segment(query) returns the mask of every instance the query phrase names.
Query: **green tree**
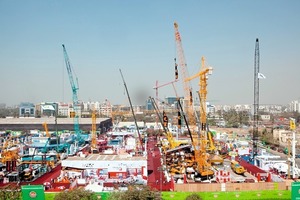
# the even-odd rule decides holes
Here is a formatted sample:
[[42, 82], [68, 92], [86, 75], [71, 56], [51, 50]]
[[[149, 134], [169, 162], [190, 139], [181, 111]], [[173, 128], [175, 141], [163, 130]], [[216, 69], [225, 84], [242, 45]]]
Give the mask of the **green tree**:
[[186, 200], [202, 200], [202, 199], [198, 194], [194, 193], [186, 197]]
[[233, 109], [232, 109], [228, 111], [223, 113], [223, 117], [226, 122], [227, 126], [230, 127], [238, 127], [239, 125], [239, 121], [237, 112]]
[[237, 128], [242, 125], [249, 125], [249, 121], [250, 115], [249, 117], [249, 112], [245, 111], [241, 111], [237, 112], [236, 110], [232, 109], [228, 111], [223, 113], [223, 117], [226, 122], [227, 126], [230, 127]]
[[12, 200], [12, 199], [16, 200], [20, 200], [21, 198], [21, 193], [19, 188], [17, 187], [9, 186], [5, 186], [7, 187], [0, 188], [0, 199], [3, 200]]
[[80, 189], [75, 189], [70, 191], [66, 191], [58, 193], [55, 197], [54, 200], [96, 200], [97, 198], [93, 193], [92, 191], [86, 190], [82, 188], [78, 188]]
[[151, 190], [151, 188], [147, 186], [130, 186], [128, 190], [126, 191], [112, 192], [108, 199], [109, 200], [154, 200], [155, 198], [155, 191]]

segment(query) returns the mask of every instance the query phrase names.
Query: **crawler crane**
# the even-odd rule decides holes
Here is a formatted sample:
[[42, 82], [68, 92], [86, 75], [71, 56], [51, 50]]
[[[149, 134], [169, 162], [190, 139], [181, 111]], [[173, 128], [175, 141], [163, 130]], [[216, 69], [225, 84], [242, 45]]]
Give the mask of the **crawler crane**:
[[168, 153], [178, 149], [175, 148], [182, 146], [181, 147], [183, 148], [189, 146], [187, 140], [181, 140], [183, 141], [177, 140], [175, 140], [172, 134], [172, 132], [170, 132], [167, 125], [168, 121], [168, 119], [165, 112], [163, 112], [163, 120], [162, 118], [158, 108], [157, 105], [152, 97], [150, 97], [150, 99], [158, 117], [165, 133], [168, 141], [168, 145], [162, 146], [163, 150]]
[[64, 44], [62, 45], [63, 49], [63, 50], [65, 61], [66, 66], [69, 77], [69, 79], [72, 91], [73, 106], [74, 112], [72, 112], [70, 113], [70, 117], [74, 118], [74, 130], [76, 135], [75, 148], [75, 153], [78, 149], [78, 146], [82, 144], [83, 143], [83, 139], [81, 137], [81, 133], [79, 125], [79, 108], [78, 91], [79, 89], [77, 76], [75, 82], [74, 79], [73, 69], [71, 65], [70, 60], [68, 55]]
[[206, 152], [205, 147], [208, 141], [203, 138], [200, 140], [195, 141], [193, 137], [186, 118], [182, 108], [180, 100], [178, 100], [178, 103], [180, 110], [182, 113], [185, 123], [186, 123], [189, 135], [190, 136], [194, 154], [194, 160], [195, 166], [194, 164], [195, 173], [194, 177], [195, 181], [200, 179], [201, 180], [209, 179], [213, 177], [214, 176], [214, 172], [211, 168], [211, 165], [206, 161], [208, 160], [208, 156]]

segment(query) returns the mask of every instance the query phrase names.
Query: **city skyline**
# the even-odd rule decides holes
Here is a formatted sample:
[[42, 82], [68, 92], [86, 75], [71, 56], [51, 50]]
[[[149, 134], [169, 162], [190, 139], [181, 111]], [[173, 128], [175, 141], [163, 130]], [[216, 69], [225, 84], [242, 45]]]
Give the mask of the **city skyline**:
[[[188, 70], [189, 76], [196, 74], [200, 70], [201, 57], [204, 56], [208, 65], [213, 67], [213, 73], [208, 79], [208, 89], [207, 100], [219, 105], [253, 104], [254, 62], [255, 40], [259, 38], [260, 54], [260, 72], [267, 77], [260, 81], [260, 103], [285, 105], [300, 98], [296, 88], [300, 81], [297, 76], [300, 72], [298, 56], [300, 49], [299, 29], [300, 15], [298, 11], [300, 2], [295, 0], [283, 1], [278, 0], [213, 2], [191, 1], [162, 1], [140, 2], [135, 0], [123, 1], [67, 1], [14, 1], [2, 0], [0, 4], [1, 45], [0, 54], [1, 75], [0, 102], [10, 106], [25, 102], [37, 103], [45, 101], [72, 102], [72, 93], [64, 60], [62, 44], [65, 44], [70, 59], [79, 81], [79, 99], [83, 101], [96, 101], [103, 102], [106, 98], [113, 104], [129, 104], [119, 70], [122, 70], [133, 104], [137, 105], [142, 103], [150, 96], [156, 97], [154, 87], [157, 80], [160, 85], [174, 80], [174, 58], [177, 57], [173, 22], [178, 23]], [[171, 84], [158, 89], [159, 98], [176, 95]], [[183, 86], [179, 67], [179, 80], [175, 85], [177, 95], [183, 96]], [[199, 88], [198, 79], [191, 81], [194, 94]]]

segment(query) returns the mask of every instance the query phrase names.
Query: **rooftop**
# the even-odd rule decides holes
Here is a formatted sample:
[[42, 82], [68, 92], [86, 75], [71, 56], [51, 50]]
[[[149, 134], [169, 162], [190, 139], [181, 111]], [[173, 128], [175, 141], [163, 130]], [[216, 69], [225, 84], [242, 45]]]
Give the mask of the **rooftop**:
[[146, 157], [138, 156], [131, 156], [128, 154], [110, 155], [109, 155], [91, 154], [86, 157], [72, 156], [74, 157], [69, 157], [65, 160], [72, 161], [79, 161], [77, 160], [84, 161], [125, 161], [123, 160], [132, 161], [136, 161], [147, 160], [147, 158]]
[[[40, 118], [33, 118], [27, 117], [25, 118], [0, 118], [0, 124], [41, 124], [45, 123], [50, 124], [55, 124], [55, 119], [54, 117]], [[74, 123], [74, 119], [72, 118], [57, 118], [57, 123], [60, 124], [72, 124]], [[79, 118], [79, 124], [92, 124], [92, 119], [90, 118]], [[97, 125], [98, 124], [110, 118], [97, 118], [96, 121]]]

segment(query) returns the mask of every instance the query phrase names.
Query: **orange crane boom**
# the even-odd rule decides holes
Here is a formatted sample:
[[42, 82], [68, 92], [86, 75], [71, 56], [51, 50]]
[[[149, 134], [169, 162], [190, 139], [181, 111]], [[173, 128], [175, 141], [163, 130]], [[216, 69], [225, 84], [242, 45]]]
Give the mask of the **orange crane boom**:
[[50, 138], [48, 137], [50, 137], [49, 129], [48, 131], [48, 126], [46, 122], [44, 122], [43, 125], [44, 128], [46, 133], [46, 137]]
[[96, 128], [96, 114], [95, 110], [93, 110], [92, 115], [92, 125], [91, 140], [91, 148], [92, 152], [97, 152], [97, 143]]

